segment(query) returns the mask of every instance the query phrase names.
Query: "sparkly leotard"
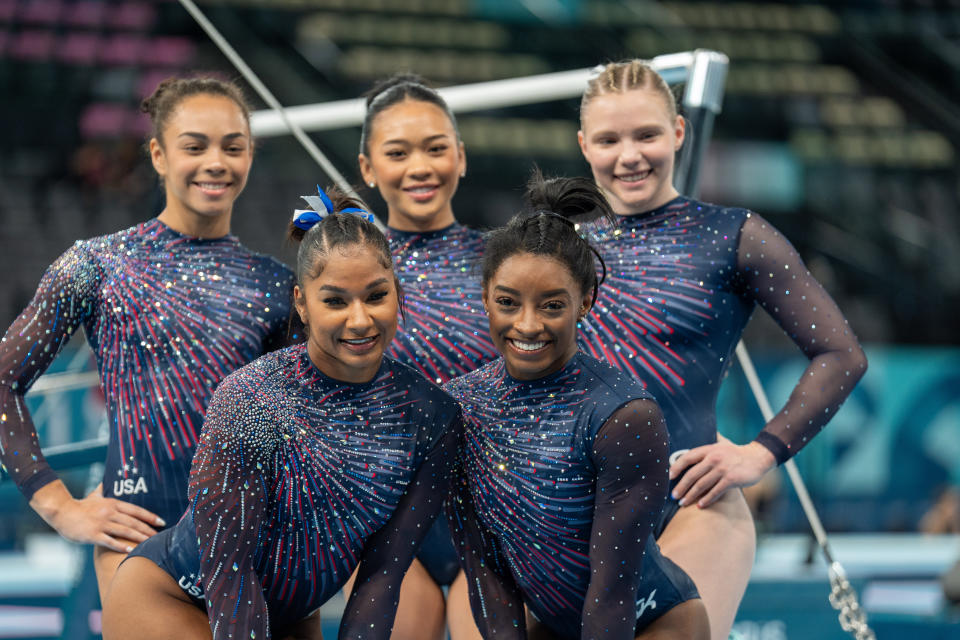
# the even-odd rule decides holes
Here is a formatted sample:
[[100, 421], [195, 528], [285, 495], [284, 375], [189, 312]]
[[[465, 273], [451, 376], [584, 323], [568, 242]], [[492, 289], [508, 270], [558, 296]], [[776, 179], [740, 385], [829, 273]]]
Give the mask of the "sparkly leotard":
[[716, 442], [716, 400], [720, 384], [755, 303], [765, 309], [812, 361], [784, 408], [755, 439], [769, 449], [780, 463], [792, 456], [828, 422], [867, 367], [856, 338], [832, 299], [810, 274], [791, 244], [762, 218], [743, 209], [722, 207], [679, 197], [652, 211], [620, 218], [615, 225], [601, 222], [587, 227], [587, 236], [604, 257], [609, 273], [593, 309], [581, 326], [580, 345], [586, 353], [612, 364], [642, 381], [662, 408], [674, 451]]
[[[394, 257], [395, 271], [404, 289], [405, 316], [387, 352], [390, 356], [415, 368], [438, 385], [473, 370], [499, 356], [490, 339], [487, 317], [482, 305], [479, 262], [483, 252], [483, 233], [456, 223], [444, 229], [425, 232], [407, 232], [389, 228], [386, 234]], [[417, 557], [438, 584], [450, 584], [460, 570], [456, 551], [452, 545], [446, 520], [438, 519]]]
[[205, 409], [214, 389], [226, 375], [284, 341], [289, 313], [292, 273], [278, 261], [246, 250], [233, 235], [209, 240], [182, 235], [155, 219], [123, 231], [76, 243], [48, 268], [31, 303], [10, 326], [0, 347], [0, 459], [27, 499], [57, 477], [41, 455], [38, 439], [23, 397], [75, 331], [83, 327], [97, 360], [110, 428], [108, 453], [103, 480], [103, 494], [144, 506], [172, 524], [186, 508], [187, 477]]
[[629, 637], [674, 606], [697, 595], [690, 579], [660, 553], [650, 537], [668, 493], [668, 441], [661, 413], [648, 393], [629, 375], [579, 353], [559, 371], [538, 380], [521, 381], [510, 377], [501, 358], [445, 385], [464, 409], [465, 437], [448, 511], [468, 580], [474, 617], [484, 638], [525, 638], [523, 602], [542, 623], [564, 638]]
[[404, 289], [406, 319], [402, 321], [395, 338], [388, 351], [388, 355], [414, 367], [429, 379], [439, 384], [469, 372], [498, 356], [489, 336], [488, 322], [482, 304], [478, 262], [483, 252], [483, 237], [481, 232], [456, 224], [441, 230], [426, 232], [406, 232], [388, 228], [387, 235], [393, 254], [396, 273]]
[[389, 638], [402, 577], [429, 526], [440, 510], [462, 431], [461, 410], [448, 395], [410, 368], [386, 357], [370, 382], [350, 384], [327, 377], [311, 362], [304, 344], [268, 354], [228, 377], [217, 390], [209, 408], [190, 477], [191, 509], [177, 525], [141, 543], [131, 555], [148, 557], [169, 572], [194, 599], [204, 598], [214, 638], [266, 638], [272, 626], [299, 621], [337, 592], [359, 564], [358, 578], [341, 623], [340, 637]]

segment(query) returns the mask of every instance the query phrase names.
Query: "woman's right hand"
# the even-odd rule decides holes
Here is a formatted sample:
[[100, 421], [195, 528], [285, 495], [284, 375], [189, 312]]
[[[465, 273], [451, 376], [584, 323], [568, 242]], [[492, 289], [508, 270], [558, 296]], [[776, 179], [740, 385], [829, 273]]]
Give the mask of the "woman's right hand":
[[139, 506], [118, 499], [103, 497], [102, 483], [83, 499], [76, 499], [71, 496], [62, 482], [58, 480], [38, 490], [31, 499], [31, 506], [63, 537], [74, 542], [95, 544], [120, 553], [128, 553], [134, 549], [132, 543], [138, 543], [157, 533], [156, 527], [162, 527], [166, 524], [159, 516]]

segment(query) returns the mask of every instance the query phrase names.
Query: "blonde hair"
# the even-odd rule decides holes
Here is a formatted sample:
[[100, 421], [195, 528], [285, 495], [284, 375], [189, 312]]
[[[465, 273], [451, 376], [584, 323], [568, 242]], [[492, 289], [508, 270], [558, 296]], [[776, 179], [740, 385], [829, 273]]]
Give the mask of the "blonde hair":
[[581, 101], [580, 109], [581, 127], [583, 123], [583, 116], [587, 106], [591, 100], [600, 95], [623, 93], [627, 91], [639, 89], [649, 89], [661, 95], [664, 100], [671, 120], [677, 116], [677, 103], [674, 95], [664, 79], [645, 60], [635, 59], [625, 61], [613, 62], [604, 65], [600, 65], [594, 69], [595, 74], [589, 80]]

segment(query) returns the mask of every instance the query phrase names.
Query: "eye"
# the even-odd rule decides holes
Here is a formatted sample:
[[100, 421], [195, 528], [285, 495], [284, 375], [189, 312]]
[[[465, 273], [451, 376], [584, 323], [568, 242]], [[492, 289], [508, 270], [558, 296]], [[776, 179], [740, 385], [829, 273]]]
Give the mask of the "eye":
[[237, 154], [241, 153], [245, 151], [245, 147], [237, 145], [232, 145], [226, 148], [226, 152], [233, 154]]
[[439, 155], [441, 155], [445, 153], [450, 146], [443, 144], [438, 144], [436, 145], [432, 145], [428, 150], [432, 153]]
[[643, 132], [639, 135], [639, 140], [648, 141], [653, 140], [659, 136], [659, 131], [647, 131]]
[[204, 147], [198, 144], [188, 144], [183, 147], [187, 152], [191, 153], [195, 153], [203, 151]]
[[566, 304], [562, 301], [556, 300], [546, 302], [543, 306], [543, 308], [550, 311], [561, 311], [566, 308]]
[[371, 293], [367, 300], [370, 302], [378, 302], [383, 300], [389, 295], [389, 291], [384, 290], [382, 291], [378, 291]]
[[514, 301], [511, 297], [505, 296], [500, 296], [495, 299], [495, 303], [500, 306], [507, 307], [514, 306]]
[[393, 150], [389, 150], [384, 153], [389, 158], [397, 160], [402, 158], [406, 155], [404, 151], [395, 149]]
[[330, 307], [343, 306], [345, 302], [342, 297], [336, 296], [331, 296], [323, 299], [323, 303]]

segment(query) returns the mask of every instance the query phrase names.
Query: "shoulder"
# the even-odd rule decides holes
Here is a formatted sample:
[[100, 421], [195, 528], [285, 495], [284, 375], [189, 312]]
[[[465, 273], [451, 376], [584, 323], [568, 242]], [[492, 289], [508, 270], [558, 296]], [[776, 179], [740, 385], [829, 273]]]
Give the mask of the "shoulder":
[[475, 397], [480, 397], [488, 395], [488, 389], [493, 385], [498, 385], [503, 378], [504, 368], [502, 358], [498, 358], [466, 374], [450, 380], [443, 385], [443, 389], [460, 402], [468, 402]]
[[592, 399], [600, 407], [608, 407], [610, 412], [632, 400], [653, 400], [652, 394], [644, 388], [641, 382], [624, 372], [612, 366], [581, 353], [577, 357], [577, 364], [581, 369], [581, 379]]
[[709, 221], [725, 222], [739, 226], [752, 215], [757, 215], [750, 210], [742, 207], [738, 207], [721, 205], [697, 200], [690, 198], [682, 197], [677, 202], [678, 206], [685, 208], [691, 215], [695, 215]]
[[236, 244], [238, 250], [245, 255], [250, 262], [253, 268], [266, 275], [274, 275], [280, 279], [293, 281], [293, 272], [286, 264], [271, 255], [251, 250], [239, 241]]
[[275, 406], [275, 398], [271, 391], [280, 381], [288, 378], [288, 374], [295, 362], [293, 351], [302, 345], [296, 345], [268, 353], [245, 365], [226, 376], [215, 391], [211, 406], [218, 405], [237, 409], [246, 408], [258, 411], [268, 411]]

